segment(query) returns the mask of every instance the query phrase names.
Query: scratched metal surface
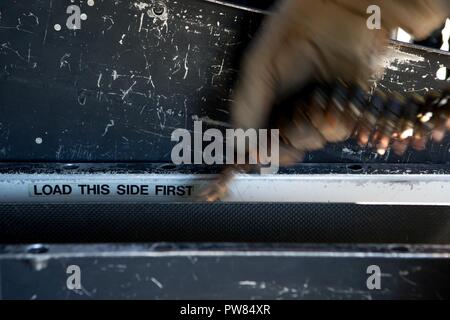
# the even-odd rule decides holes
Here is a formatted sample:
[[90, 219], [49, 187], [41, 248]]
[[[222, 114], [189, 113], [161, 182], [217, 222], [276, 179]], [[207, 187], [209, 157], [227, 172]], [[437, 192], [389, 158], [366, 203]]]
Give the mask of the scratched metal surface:
[[[199, 0], [164, 1], [168, 13], [156, 18], [151, 10], [152, 2], [95, 0], [93, 6], [88, 5], [88, 1], [74, 1], [88, 17], [81, 22], [81, 30], [68, 30], [66, 26], [66, 10], [72, 1], [37, 0], [27, 1], [3, 0], [0, 5], [0, 161], [31, 161], [168, 162], [174, 142], [169, 141], [172, 131], [178, 128], [193, 129], [193, 120], [202, 119], [211, 126], [223, 129], [228, 121], [228, 109], [230, 92], [238, 71], [238, 61], [261, 21], [263, 15], [211, 2]], [[424, 91], [443, 86], [445, 82], [437, 80], [435, 74], [441, 65], [450, 66], [449, 55], [398, 46], [386, 62], [387, 72], [379, 85], [391, 90], [408, 91]], [[441, 144], [434, 144], [425, 152], [420, 153], [409, 151], [400, 159], [389, 153], [380, 159], [370, 150], [362, 150], [351, 143], [330, 146], [324, 151], [310, 154], [306, 161], [311, 163], [328, 162], [417, 162], [448, 163], [450, 144], [448, 139]]]
[[[269, 300], [314, 299], [349, 299], [366, 300], [389, 299], [431, 299], [444, 300], [450, 297], [448, 268], [450, 262], [447, 246], [336, 246], [332, 247], [287, 245], [246, 245], [214, 244], [192, 245], [158, 244], [146, 245], [132, 244], [128, 245], [52, 246], [0, 246], [0, 262], [3, 299], [142, 299], [205, 300], [218, 299], [246, 300], [265, 299]], [[377, 266], [381, 269], [380, 290], [368, 290], [368, 266]], [[74, 272], [67, 272], [69, 265], [80, 267], [81, 289], [71, 290], [66, 287], [67, 279]], [[167, 315], [177, 316], [178, 308], [168, 308]]]

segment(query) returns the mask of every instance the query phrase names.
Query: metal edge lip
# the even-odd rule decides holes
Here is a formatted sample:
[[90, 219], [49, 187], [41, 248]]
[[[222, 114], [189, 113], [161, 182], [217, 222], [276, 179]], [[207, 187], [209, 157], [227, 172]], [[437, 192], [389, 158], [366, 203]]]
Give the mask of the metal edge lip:
[[450, 57], [450, 52], [438, 49], [423, 46], [411, 43], [402, 42], [397, 40], [391, 39], [389, 42], [393, 49], [400, 49], [398, 50], [405, 49], [410, 49], [427, 52], [428, 53], [433, 53], [445, 56]]
[[175, 248], [171, 250], [158, 252], [146, 247], [132, 246], [101, 246], [92, 250], [87, 250], [88, 246], [76, 246], [72, 249], [68, 249], [68, 246], [62, 246], [54, 245], [49, 247], [51, 251], [43, 254], [35, 254], [24, 252], [27, 246], [7, 246], [18, 250], [12, 252], [0, 253], [0, 260], [11, 259], [19, 259], [45, 261], [46, 260], [66, 258], [82, 258], [99, 257], [108, 258], [113, 257], [152, 258], [171, 257], [175, 258], [192, 257], [200, 257], [204, 258], [213, 257], [240, 257], [244, 258], [265, 257], [299, 258], [303, 257], [310, 258], [366, 258], [425, 259], [446, 259], [450, 260], [450, 246], [430, 246], [427, 252], [420, 251], [400, 252], [389, 251], [390, 245], [385, 245], [386, 250], [382, 251], [367, 251], [360, 248], [351, 249], [345, 248], [338, 250], [323, 249], [307, 250], [300, 248], [285, 248], [281, 247], [277, 250], [273, 250], [267, 248], [255, 249], [250, 246], [246, 248], [239, 248], [236, 250], [228, 250], [227, 248], [201, 249], [185, 249]]
[[[414, 173], [408, 174], [404, 173], [374, 174], [347, 174], [343, 173], [309, 174], [269, 174], [265, 175], [253, 174], [236, 174], [233, 181], [253, 181], [257, 182], [278, 181], [318, 181], [333, 182], [337, 181], [344, 182], [361, 182], [376, 183], [380, 182], [401, 183], [442, 182], [450, 183], [450, 174], [421, 174]], [[96, 173], [0, 173], [0, 184], [3, 183], [51, 181], [60, 181], [99, 180], [115, 182], [118, 181], [132, 181], [137, 179], [155, 181], [160, 179], [175, 180], [179, 180], [208, 181], [213, 180], [219, 176], [218, 174], [195, 174], [173, 173], [169, 174], [153, 173], [129, 173], [100, 172]]]
[[[173, 174], [218, 174], [225, 166], [217, 165], [210, 166], [204, 165], [175, 165], [169, 162], [154, 163], [142, 162], [4, 162], [0, 161], [0, 175], [11, 174], [110, 174]], [[282, 176], [291, 175], [348, 174], [354, 175], [359, 174], [370, 175], [374, 176], [383, 174], [408, 175], [416, 174], [441, 175], [450, 174], [450, 167], [447, 163], [425, 164], [418, 163], [408, 164], [384, 163], [359, 163], [351, 162], [349, 163], [300, 163], [296, 165], [287, 167], [280, 167], [277, 175]]]
[[202, 0], [204, 1], [212, 3], [229, 7], [237, 9], [251, 12], [256, 13], [267, 15], [271, 14], [271, 11], [259, 9], [247, 6], [241, 5], [236, 4], [225, 1], [215, 0]]

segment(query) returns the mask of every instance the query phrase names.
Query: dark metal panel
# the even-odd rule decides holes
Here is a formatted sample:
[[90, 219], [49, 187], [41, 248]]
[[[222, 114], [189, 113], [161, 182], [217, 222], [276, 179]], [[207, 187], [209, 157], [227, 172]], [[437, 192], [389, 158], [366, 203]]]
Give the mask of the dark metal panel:
[[[235, 245], [184, 245], [156, 244], [151, 246], [139, 245], [117, 246], [55, 246], [43, 247], [9, 246], [0, 248], [0, 262], [3, 299], [227, 299], [420, 299], [450, 299], [450, 274], [449, 247], [395, 247], [383, 246], [361, 247], [328, 247]], [[79, 266], [81, 289], [76, 290], [67, 289], [68, 266]], [[380, 270], [380, 290], [370, 290], [367, 285], [369, 266], [377, 266]]]
[[[72, 31], [65, 28], [66, 11], [69, 1], [34, 1], [20, 2], [8, 0], [0, 4], [2, 19], [0, 23], [0, 109], [1, 115], [0, 156], [2, 160], [57, 160], [66, 161], [81, 160], [108, 161], [113, 160], [144, 161], [168, 161], [171, 149], [170, 136], [175, 128], [192, 128], [194, 118], [203, 119], [206, 115], [219, 121], [226, 121], [229, 91], [234, 80], [240, 55], [259, 24], [262, 16], [203, 1], [167, 1], [168, 18], [153, 18], [150, 6], [132, 1], [109, 1], [97, 0], [94, 7], [81, 6], [88, 19], [82, 22], [81, 30]], [[54, 29], [55, 23], [62, 26], [61, 32]], [[36, 143], [38, 137], [42, 139], [42, 144]]]
[[[222, 129], [227, 126], [230, 90], [236, 77], [241, 56], [263, 18], [261, 14], [209, 1], [194, 0], [178, 1], [162, 1], [167, 7], [167, 16], [155, 16], [152, 10], [153, 1], [145, 2], [96, 0], [93, 8], [84, 2], [77, 3], [88, 19], [82, 22], [80, 30], [68, 30], [65, 25], [67, 19], [66, 8], [73, 3], [66, 1], [38, 0], [23, 2], [4, 0], [0, 5], [0, 114], [0, 161], [147, 161], [168, 162], [173, 144], [170, 140], [171, 132], [178, 127], [192, 129], [194, 119], [200, 119], [209, 125]], [[435, 79], [436, 72], [441, 66], [450, 64], [449, 55], [416, 48], [394, 45], [394, 51], [385, 62], [388, 71], [379, 85], [391, 90], [408, 91], [424, 91], [443, 86], [446, 82]], [[307, 162], [414, 162], [448, 163], [448, 140], [440, 144], [433, 144], [427, 152], [418, 153], [410, 151], [401, 158], [389, 154], [382, 158], [378, 157], [370, 150], [362, 150], [351, 143], [330, 146], [324, 152], [309, 154]], [[57, 24], [61, 26], [61, 31], [54, 30]]]

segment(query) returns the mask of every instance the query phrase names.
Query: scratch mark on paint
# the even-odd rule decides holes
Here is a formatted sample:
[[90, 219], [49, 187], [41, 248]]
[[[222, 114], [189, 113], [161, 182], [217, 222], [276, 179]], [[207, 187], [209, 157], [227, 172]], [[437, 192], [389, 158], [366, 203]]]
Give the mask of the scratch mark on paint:
[[100, 89], [101, 83], [101, 82], [103, 74], [101, 73], [100, 72], [97, 83], [97, 87], [99, 87]]
[[103, 137], [105, 137], [108, 133], [110, 128], [115, 126], [115, 124], [114, 120], [110, 120], [110, 123], [106, 125], [108, 126], [105, 127], [105, 130], [102, 136]]
[[161, 289], [162, 289], [164, 288], [162, 284], [158, 280], [153, 277], [152, 276], [151, 280], [153, 283]]
[[136, 84], [137, 83], [135, 80], [134, 82], [129, 89], [125, 90], [126, 91], [122, 90], [120, 91], [123, 93], [122, 98], [122, 100], [126, 100], [124, 99], [130, 94], [128, 93], [132, 92], [133, 88]]
[[191, 45], [189, 43], [188, 47], [184, 62], [185, 72], [185, 74], [183, 78], [185, 80], [187, 77], [189, 72], [188, 63], [188, 58]]

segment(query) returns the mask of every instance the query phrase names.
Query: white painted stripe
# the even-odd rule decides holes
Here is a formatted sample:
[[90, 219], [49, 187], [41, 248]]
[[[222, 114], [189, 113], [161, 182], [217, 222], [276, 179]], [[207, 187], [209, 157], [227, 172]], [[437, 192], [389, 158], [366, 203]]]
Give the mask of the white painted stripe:
[[[330, 174], [326, 175], [238, 175], [230, 185], [229, 196], [223, 201], [230, 202], [333, 203], [351, 203], [381, 205], [437, 205], [450, 206], [450, 175], [380, 175]], [[196, 195], [215, 179], [215, 175], [149, 174], [74, 174], [61, 175], [57, 174], [2, 174], [0, 178], [0, 203], [110, 203], [155, 202], [167, 203], [174, 202], [195, 202], [200, 201]], [[71, 189], [69, 194], [48, 196], [40, 195], [46, 184], [53, 189], [57, 186], [61, 188], [65, 185]], [[80, 185], [99, 186], [108, 185], [109, 194], [83, 193]], [[139, 186], [145, 194], [131, 195], [120, 195], [117, 191], [127, 185]]]

